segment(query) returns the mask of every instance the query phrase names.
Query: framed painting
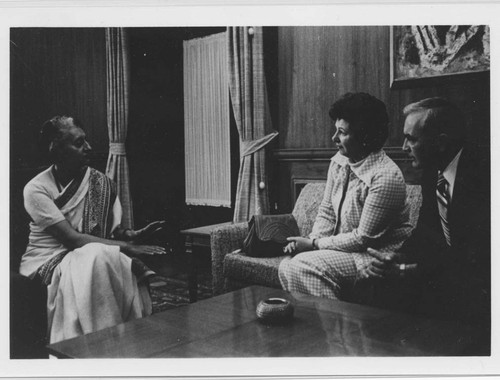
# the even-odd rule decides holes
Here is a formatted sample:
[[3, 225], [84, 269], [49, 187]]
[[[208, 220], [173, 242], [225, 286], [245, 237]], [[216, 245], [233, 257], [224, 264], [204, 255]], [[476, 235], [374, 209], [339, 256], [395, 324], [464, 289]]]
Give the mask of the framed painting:
[[419, 83], [426, 77], [426, 80], [474, 73], [489, 72], [490, 66], [490, 30], [488, 25], [414, 25], [410, 26], [392, 26], [390, 31], [391, 53], [391, 86], [404, 87]]

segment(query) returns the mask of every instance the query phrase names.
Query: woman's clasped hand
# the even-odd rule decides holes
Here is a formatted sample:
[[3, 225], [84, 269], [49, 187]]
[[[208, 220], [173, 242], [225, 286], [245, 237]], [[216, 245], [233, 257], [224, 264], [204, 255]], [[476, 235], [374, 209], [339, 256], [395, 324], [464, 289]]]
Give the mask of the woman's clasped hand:
[[289, 242], [283, 249], [283, 253], [294, 256], [295, 255], [302, 252], [309, 251], [314, 249], [313, 240], [308, 238], [302, 237], [288, 237], [287, 240]]

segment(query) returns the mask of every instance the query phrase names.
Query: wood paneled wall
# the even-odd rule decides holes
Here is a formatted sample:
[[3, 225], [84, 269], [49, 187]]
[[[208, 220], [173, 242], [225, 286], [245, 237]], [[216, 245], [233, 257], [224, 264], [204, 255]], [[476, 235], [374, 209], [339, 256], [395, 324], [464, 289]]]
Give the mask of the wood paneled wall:
[[[168, 221], [170, 242], [175, 246], [182, 246], [179, 229], [232, 220], [233, 208], [186, 206], [184, 195], [184, 138], [182, 41], [224, 31], [225, 27], [212, 28], [128, 28], [131, 78], [130, 78], [129, 127], [126, 145], [129, 163], [135, 222], [138, 228], [150, 221], [159, 219]], [[27, 181], [45, 166], [40, 161], [37, 147], [39, 129], [44, 121], [57, 114], [74, 115], [81, 120], [93, 149], [91, 166], [105, 171], [109, 143], [106, 112], [106, 79], [105, 28], [12, 28], [10, 38], [10, 109], [11, 195], [11, 215], [18, 216], [17, 212], [22, 206], [22, 190]], [[233, 125], [232, 144], [238, 145], [238, 136]], [[23, 223], [14, 218], [11, 224], [12, 230]], [[234, 165], [232, 176], [236, 185], [238, 166]], [[21, 247], [25, 246], [25, 240], [11, 239]], [[18, 234], [25, 238], [26, 233], [24, 229]], [[239, 164], [238, 150], [234, 159]]]
[[280, 148], [325, 148], [334, 147], [331, 139], [334, 128], [328, 115], [328, 111], [332, 103], [344, 93], [362, 91], [370, 93], [387, 103], [389, 99], [388, 85], [389, 81], [388, 57], [389, 33], [388, 28], [366, 27], [286, 27], [279, 30], [280, 137]]
[[293, 206], [293, 189], [303, 181], [325, 178], [330, 158], [335, 152], [331, 138], [335, 128], [327, 113], [332, 103], [346, 92], [368, 92], [385, 102], [390, 116], [390, 129], [385, 151], [400, 165], [408, 182], [418, 183], [420, 174], [412, 170], [401, 149], [403, 138], [402, 128], [404, 121], [402, 110], [406, 104], [431, 96], [443, 96], [454, 102], [463, 110], [467, 122], [470, 141], [488, 149], [490, 142], [490, 94], [489, 75], [461, 76], [418, 82], [410, 88], [390, 88], [390, 26], [297, 26], [293, 27], [278, 27], [278, 66], [279, 148], [275, 152], [279, 176], [278, 195], [273, 201], [278, 212], [290, 212]]
[[12, 28], [10, 35], [11, 68], [10, 79], [10, 98], [11, 164], [13, 168], [22, 167], [35, 167], [40, 165], [37, 144], [38, 133], [42, 123], [51, 117], [57, 115], [70, 115], [76, 117], [82, 122], [94, 151], [94, 156], [99, 162], [95, 163], [100, 169], [104, 166], [108, 149], [108, 141], [106, 111], [105, 37], [103, 28]]
[[[293, 186], [304, 181], [325, 178], [330, 157], [335, 153], [331, 139], [334, 129], [328, 113], [331, 104], [347, 91], [363, 91], [373, 94], [385, 102], [391, 117], [391, 127], [386, 149], [401, 167], [408, 181], [418, 181], [418, 177], [409, 166], [401, 151], [403, 118], [400, 112], [405, 104], [427, 97], [439, 95], [449, 98], [463, 109], [467, 119], [470, 140], [488, 149], [490, 136], [490, 94], [489, 75], [460, 80], [456, 78], [418, 83], [411, 88], [390, 88], [390, 28], [385, 26], [266, 27], [266, 61], [273, 63], [266, 69], [274, 123], [280, 134], [273, 169], [278, 182], [273, 184], [273, 204], [278, 212], [289, 212], [293, 204]], [[104, 28], [12, 28], [11, 33], [10, 144], [12, 169], [38, 167], [37, 136], [42, 122], [56, 114], [71, 114], [82, 120], [95, 153], [93, 166], [104, 170], [108, 148], [106, 117], [105, 48]], [[206, 30], [202, 28], [146, 28], [131, 30], [132, 80], [129, 138], [127, 144], [129, 154], [136, 214], [139, 224], [151, 219], [169, 216], [187, 226], [194, 219], [209, 223], [229, 218], [228, 213], [211, 210], [202, 213], [204, 219], [199, 217], [198, 210], [183, 210], [183, 145], [182, 66], [181, 41], [224, 29]]]
[[10, 35], [10, 227], [11, 270], [18, 271], [20, 258], [25, 249], [28, 237], [28, 217], [23, 208], [23, 189], [26, 183], [45, 167], [46, 163], [40, 160], [38, 145], [39, 130], [43, 122], [56, 115], [70, 115], [78, 118], [82, 122], [94, 151], [91, 157], [91, 165], [103, 171], [107, 160], [108, 144], [106, 113], [105, 48], [104, 29], [44, 28], [12, 28]]

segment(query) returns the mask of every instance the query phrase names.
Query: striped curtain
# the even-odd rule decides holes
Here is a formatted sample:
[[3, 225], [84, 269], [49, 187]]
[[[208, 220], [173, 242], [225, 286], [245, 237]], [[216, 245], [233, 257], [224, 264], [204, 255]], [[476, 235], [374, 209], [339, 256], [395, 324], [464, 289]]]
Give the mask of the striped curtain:
[[240, 165], [238, 181], [234, 217], [234, 222], [247, 221], [255, 214], [268, 214], [270, 210], [269, 204], [268, 181], [266, 170], [266, 153], [264, 147], [279, 134], [272, 129], [268, 103], [264, 71], [263, 46], [263, 27], [229, 27], [227, 40], [228, 46], [229, 76], [230, 91], [232, 104], [240, 139]]
[[226, 33], [221, 33], [202, 38], [184, 41], [184, 109], [185, 131], [185, 167], [186, 203], [192, 205], [202, 205], [231, 207], [230, 146], [230, 123], [228, 77], [227, 72]]
[[107, 101], [107, 116], [108, 132], [110, 144], [106, 171], [106, 175], [117, 183], [118, 193], [123, 209], [122, 226], [126, 228], [133, 228], [133, 211], [130, 187], [129, 171], [125, 148], [128, 124], [128, 104], [129, 88], [128, 53], [125, 29], [121, 28], [106, 28], [106, 57]]

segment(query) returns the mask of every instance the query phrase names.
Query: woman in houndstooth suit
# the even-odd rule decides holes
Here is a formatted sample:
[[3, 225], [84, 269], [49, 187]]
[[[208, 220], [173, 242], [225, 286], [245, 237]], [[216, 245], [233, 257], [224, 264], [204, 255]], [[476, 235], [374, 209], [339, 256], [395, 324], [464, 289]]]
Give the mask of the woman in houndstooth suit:
[[412, 228], [409, 222], [409, 208], [406, 202], [406, 187], [403, 175], [398, 167], [381, 149], [388, 135], [388, 115], [383, 102], [366, 93], [347, 93], [334, 103], [329, 112], [331, 119], [335, 121], [336, 131], [332, 139], [338, 148], [338, 153], [331, 159], [324, 196], [311, 233], [308, 237], [291, 237], [284, 251], [291, 255], [282, 261], [279, 268], [279, 276], [282, 287], [288, 291], [335, 299], [342, 298], [346, 291], [350, 291], [358, 279], [378, 275], [369, 264], [373, 259], [367, 252], [367, 248], [375, 248], [383, 252], [397, 250], [409, 236]]

